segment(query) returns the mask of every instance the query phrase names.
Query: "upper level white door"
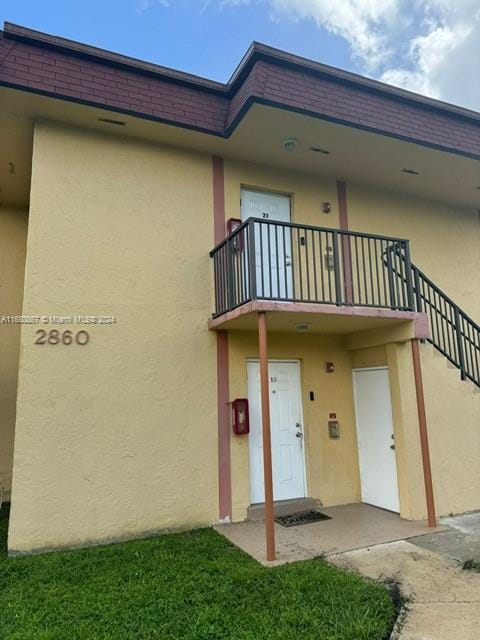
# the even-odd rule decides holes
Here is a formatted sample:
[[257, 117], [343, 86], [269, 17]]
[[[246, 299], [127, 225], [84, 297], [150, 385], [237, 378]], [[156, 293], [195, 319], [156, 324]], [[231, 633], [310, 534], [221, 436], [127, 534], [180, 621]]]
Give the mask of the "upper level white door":
[[[302, 415], [300, 381], [300, 366], [298, 362], [283, 362], [269, 361], [269, 387], [272, 454], [272, 467], [274, 500], [282, 500], [296, 498], [305, 496], [305, 482]], [[263, 448], [261, 410], [259, 363], [252, 361], [247, 364], [250, 419], [249, 447], [251, 503], [264, 502]]]
[[366, 503], [387, 509], [399, 513], [399, 503], [397, 471], [389, 379], [388, 368], [354, 369], [354, 390], [362, 501]]
[[[292, 248], [291, 231], [289, 226], [257, 223], [255, 227], [256, 292], [258, 297], [287, 300], [293, 298], [292, 255]], [[290, 222], [291, 212], [290, 196], [241, 189], [241, 216], [243, 221], [253, 217], [269, 222]]]

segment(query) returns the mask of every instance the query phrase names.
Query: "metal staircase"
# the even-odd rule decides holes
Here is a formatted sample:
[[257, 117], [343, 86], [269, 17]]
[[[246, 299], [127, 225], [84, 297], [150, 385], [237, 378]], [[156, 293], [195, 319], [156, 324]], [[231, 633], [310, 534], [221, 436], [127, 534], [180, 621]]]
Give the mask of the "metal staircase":
[[[393, 246], [388, 249], [384, 256], [384, 265], [390, 272], [394, 271], [396, 279], [404, 283], [410, 281], [413, 294], [413, 306], [416, 311], [426, 313], [429, 320], [431, 336], [428, 340], [447, 360], [460, 370], [462, 380], [470, 380], [480, 388], [480, 326], [474, 321], [443, 291], [423, 272], [413, 263], [407, 264], [405, 260], [402, 247]], [[399, 269], [397, 266], [391, 267], [391, 259], [388, 254], [394, 254], [403, 267]]]
[[480, 388], [480, 326], [475, 322], [433, 282], [415, 265], [411, 263], [415, 307], [417, 311], [426, 313], [429, 319], [431, 336], [429, 342], [453, 364], [460, 370], [462, 380], [469, 379]]

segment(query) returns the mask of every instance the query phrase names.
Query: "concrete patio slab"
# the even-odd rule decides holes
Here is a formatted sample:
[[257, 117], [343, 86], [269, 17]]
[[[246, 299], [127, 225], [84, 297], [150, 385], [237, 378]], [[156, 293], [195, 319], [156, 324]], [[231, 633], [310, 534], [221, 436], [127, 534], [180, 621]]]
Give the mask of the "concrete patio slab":
[[277, 556], [275, 563], [265, 563], [265, 526], [263, 521], [216, 525], [215, 529], [236, 545], [260, 562], [270, 565], [296, 561], [326, 555], [334, 554], [425, 534], [442, 529], [432, 529], [422, 522], [414, 522], [403, 520], [396, 514], [364, 504], [353, 504], [319, 509], [332, 519], [288, 528], [275, 524]]
[[327, 560], [342, 568], [357, 571], [366, 576], [378, 580], [392, 579], [400, 584], [402, 593], [408, 600], [403, 613], [392, 636], [392, 640], [478, 640], [480, 636], [480, 573], [462, 570], [461, 565], [448, 557], [421, 548], [407, 541], [400, 541], [331, 556]]
[[480, 513], [476, 512], [459, 516], [444, 518], [441, 519], [441, 523], [449, 528], [445, 531], [431, 535], [425, 535], [418, 538], [412, 538], [410, 542], [428, 550], [444, 554], [463, 563], [470, 560], [473, 560], [480, 563]]

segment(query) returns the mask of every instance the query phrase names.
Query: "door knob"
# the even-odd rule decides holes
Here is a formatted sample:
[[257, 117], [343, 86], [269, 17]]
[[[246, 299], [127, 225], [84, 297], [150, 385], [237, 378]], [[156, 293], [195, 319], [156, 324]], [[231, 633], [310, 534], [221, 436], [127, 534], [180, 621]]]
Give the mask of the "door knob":
[[302, 432], [298, 431], [297, 430], [296, 437], [298, 438], [302, 438], [303, 436]]
[[395, 446], [393, 443], [391, 446], [390, 444], [390, 449], [393, 450], [395, 450]]

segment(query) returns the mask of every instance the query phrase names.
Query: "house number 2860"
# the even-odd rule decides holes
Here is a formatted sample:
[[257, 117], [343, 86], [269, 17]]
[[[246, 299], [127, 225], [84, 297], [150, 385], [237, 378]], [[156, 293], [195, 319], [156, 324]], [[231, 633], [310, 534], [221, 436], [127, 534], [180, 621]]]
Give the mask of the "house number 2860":
[[86, 345], [89, 341], [90, 337], [88, 332], [84, 330], [81, 330], [75, 333], [69, 330], [61, 331], [54, 329], [47, 331], [43, 329], [36, 330], [37, 337], [34, 344], [42, 345], [46, 344], [55, 345], [61, 344], [69, 346], [68, 345], [76, 344], [81, 346]]

